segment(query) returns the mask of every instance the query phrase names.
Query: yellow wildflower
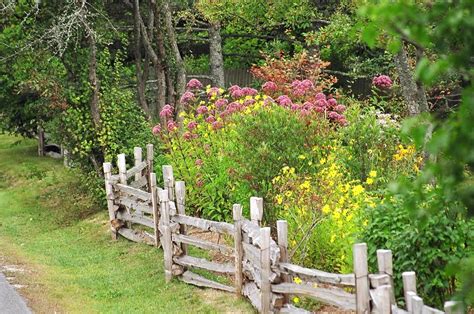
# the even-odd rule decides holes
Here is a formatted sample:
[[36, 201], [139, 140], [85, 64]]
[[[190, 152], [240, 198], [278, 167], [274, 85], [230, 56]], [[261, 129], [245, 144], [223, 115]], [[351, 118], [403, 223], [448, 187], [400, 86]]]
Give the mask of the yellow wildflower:
[[375, 178], [377, 176], [377, 172], [374, 170], [373, 170], [369, 172], [369, 176], [373, 178]]
[[307, 181], [303, 181], [305, 182], [299, 185], [300, 189], [305, 190], [303, 189], [309, 190], [311, 186], [310, 182], [306, 180]]
[[297, 284], [301, 284], [302, 282], [302, 281], [299, 277], [295, 277], [293, 281]]
[[371, 179], [370, 177], [366, 179], [366, 183], [369, 185], [373, 184], [374, 181], [372, 177]]
[[275, 198], [277, 202], [278, 205], [281, 205], [283, 201], [283, 197], [281, 195], [277, 195]]
[[336, 237], [336, 235], [334, 234], [332, 234], [330, 240], [331, 244], [332, 243], [335, 241]]
[[294, 297], [293, 300], [293, 301], [295, 304], [299, 303], [300, 299], [298, 297]]
[[299, 155], [298, 158], [299, 159], [303, 160], [306, 159], [306, 156], [302, 155]]
[[323, 158], [318, 162], [322, 165], [326, 163], [326, 159], [324, 158]]
[[322, 207], [322, 211], [325, 215], [326, 214], [330, 212], [330, 206], [327, 204]]
[[354, 186], [352, 189], [352, 193], [356, 196], [362, 193], [363, 191], [364, 193], [364, 189], [363, 186], [359, 184], [359, 185]]
[[295, 168], [291, 167], [289, 170], [290, 175], [291, 174], [294, 174], [295, 172]]
[[292, 196], [293, 192], [291, 191], [287, 191], [286, 193], [285, 191], [285, 196], [290, 197]]

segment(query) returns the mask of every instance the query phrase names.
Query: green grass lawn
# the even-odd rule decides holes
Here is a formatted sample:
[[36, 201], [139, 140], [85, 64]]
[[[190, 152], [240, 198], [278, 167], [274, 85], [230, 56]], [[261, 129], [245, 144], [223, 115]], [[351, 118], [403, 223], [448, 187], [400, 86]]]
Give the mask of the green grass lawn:
[[6, 263], [19, 265], [27, 271], [16, 275], [16, 280], [27, 287], [21, 290], [34, 311], [41, 313], [61, 312], [86, 313], [116, 313], [201, 312], [205, 313], [222, 312], [254, 312], [249, 303], [230, 294], [190, 286], [175, 279], [167, 285], [164, 279], [162, 250], [144, 245], [132, 243], [125, 240], [112, 241], [108, 230], [106, 209], [96, 208], [77, 183], [77, 179], [73, 171], [64, 168], [61, 161], [37, 157], [35, 142], [0, 134], [0, 255]]

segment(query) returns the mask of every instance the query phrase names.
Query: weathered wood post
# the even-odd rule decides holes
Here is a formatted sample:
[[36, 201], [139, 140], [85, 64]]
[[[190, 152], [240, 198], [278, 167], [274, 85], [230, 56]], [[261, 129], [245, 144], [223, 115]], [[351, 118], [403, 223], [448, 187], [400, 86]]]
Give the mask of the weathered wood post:
[[412, 292], [416, 295], [417, 292], [416, 287], [416, 274], [413, 270], [408, 272], [403, 272], [402, 275], [403, 287], [404, 295], [406, 306], [408, 312], [411, 308], [411, 298], [408, 293], [408, 292]]
[[250, 200], [250, 211], [251, 221], [256, 223], [259, 227], [263, 218], [263, 198], [257, 197], [251, 197]]
[[117, 155], [117, 164], [119, 171], [119, 177], [120, 183], [125, 185], [127, 184], [127, 180], [126, 171], [127, 171], [126, 167], [126, 163], [125, 154], [122, 153], [122, 154]]
[[165, 279], [168, 283], [172, 278], [173, 251], [172, 242], [172, 238], [170, 224], [170, 219], [169, 202], [168, 195], [168, 190], [164, 189], [159, 191], [160, 206], [161, 220], [161, 231], [162, 233], [161, 242], [164, 254], [164, 265]]
[[156, 180], [156, 173], [152, 172], [149, 179], [151, 190], [151, 197], [153, 214], [154, 224], [154, 235], [155, 245], [157, 248], [160, 244], [160, 237], [159, 224], [160, 218], [159, 211], [159, 207], [158, 192], [156, 186], [157, 185]]
[[172, 166], [168, 165], [163, 165], [162, 168], [164, 185], [164, 189], [167, 189], [169, 194], [169, 200], [173, 202], [175, 199], [175, 186], [173, 170]]
[[[134, 166], [135, 166], [139, 165], [142, 161], [142, 148], [140, 147], [134, 147]], [[141, 180], [142, 174], [143, 173], [139, 172], [135, 174], [135, 181]]]
[[[177, 213], [180, 215], [185, 215], [185, 183], [184, 181], [177, 181], [175, 184], [176, 201]], [[186, 235], [186, 227], [184, 224], [180, 224], [180, 234], [185, 235]], [[188, 244], [182, 243], [181, 246], [183, 252], [186, 256], [188, 254], [187, 245]]]
[[367, 246], [367, 243], [356, 243], [353, 248], [353, 253], [354, 269], [356, 285], [356, 314], [366, 314], [370, 313], [369, 283], [368, 276]]
[[236, 293], [239, 297], [242, 293], [243, 277], [243, 264], [242, 266], [243, 258], [242, 231], [241, 221], [242, 219], [242, 206], [239, 204], [234, 204], [233, 207], [234, 232], [234, 237], [235, 259], [235, 285]]
[[265, 227], [260, 229], [260, 252], [261, 274], [261, 282], [260, 286], [261, 294], [261, 312], [265, 314], [270, 312], [271, 308], [270, 309], [272, 299], [270, 277], [271, 270], [270, 251], [270, 227]]
[[[289, 263], [288, 254], [288, 225], [286, 220], [277, 220], [277, 238], [278, 244], [280, 251], [280, 262], [285, 263]], [[282, 274], [282, 282], [291, 282], [290, 276], [286, 274]], [[289, 294], [283, 294], [283, 304], [289, 303]]]
[[390, 250], [381, 249], [377, 250], [377, 259], [379, 275], [380, 274], [388, 275], [389, 277], [391, 289], [390, 294], [391, 304], [395, 305], [396, 304], [394, 291], [393, 270], [393, 266], [392, 251]]
[[[111, 172], [112, 168], [112, 164], [109, 162], [105, 162], [107, 163], [103, 163], [103, 167], [105, 183], [105, 189], [106, 193], [107, 205], [109, 216], [109, 223], [111, 223], [115, 218], [116, 220], [115, 211], [114, 198], [113, 187], [110, 181], [112, 175]], [[112, 237], [115, 241], [117, 238], [117, 230], [110, 225], [111, 230], [112, 234]]]
[[410, 298], [409, 305], [410, 303], [410, 308], [407, 308], [408, 312], [412, 314], [422, 314], [423, 312], [423, 308], [424, 306], [422, 298], [416, 295], [416, 293], [412, 291], [408, 291], [407, 293], [409, 300]]
[[44, 130], [40, 125], [38, 128], [38, 156], [42, 157], [44, 156], [45, 138], [44, 134]]
[[[147, 157], [146, 155], [147, 169], [146, 174], [145, 174], [149, 181], [150, 175], [150, 173], [154, 172], [153, 157], [154, 159], [154, 149], [153, 144], [147, 144], [146, 147]], [[151, 184], [148, 180], [148, 187], [150, 193], [151, 191]]]
[[391, 308], [390, 285], [381, 285], [376, 288], [372, 295], [374, 308], [372, 309], [372, 313], [377, 314], [388, 314], [392, 313]]
[[453, 301], [446, 301], [444, 305], [444, 309], [446, 313], [447, 314], [463, 314], [464, 312], [463, 306], [462, 306], [461, 302]]

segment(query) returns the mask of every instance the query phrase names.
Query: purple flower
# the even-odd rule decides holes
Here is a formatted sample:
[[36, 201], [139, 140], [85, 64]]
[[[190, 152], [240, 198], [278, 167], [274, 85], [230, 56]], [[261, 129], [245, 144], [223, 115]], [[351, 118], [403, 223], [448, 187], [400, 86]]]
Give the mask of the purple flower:
[[162, 125], [158, 124], [156, 125], [152, 128], [152, 132], [154, 135], [158, 135], [161, 131], [161, 126]]
[[223, 126], [222, 122], [220, 121], [214, 121], [212, 124], [212, 128], [215, 130], [221, 129]]
[[187, 126], [188, 130], [192, 131], [193, 130], [197, 127], [198, 123], [194, 121], [190, 121], [192, 122], [189, 122]]
[[263, 84], [262, 89], [265, 92], [273, 92], [277, 90], [277, 86], [274, 82], [270, 81], [268, 81]]
[[187, 91], [181, 96], [180, 101], [183, 104], [187, 104], [192, 101], [194, 100], [194, 94], [191, 92]]
[[169, 120], [167, 124], [167, 128], [169, 132], [174, 132], [178, 127], [176, 123], [172, 120]]
[[290, 98], [286, 95], [282, 95], [278, 97], [276, 101], [282, 106], [286, 107], [290, 107], [292, 104], [292, 102]]
[[393, 83], [389, 76], [385, 75], [380, 75], [373, 78], [372, 83], [375, 86], [382, 89], [390, 89]]
[[220, 109], [224, 107], [228, 104], [228, 100], [223, 98], [222, 99], [218, 99], [215, 103], [216, 107]]
[[316, 106], [320, 107], [325, 108], [328, 106], [328, 102], [324, 99], [318, 99], [316, 102]]
[[301, 84], [306, 90], [313, 89], [314, 87], [314, 85], [312, 81], [308, 79], [306, 79], [302, 81]]
[[237, 99], [242, 97], [245, 96], [245, 95], [242, 89], [238, 88], [238, 89], [233, 90], [231, 93], [232, 98]]
[[292, 104], [290, 107], [291, 110], [296, 111], [300, 109], [300, 105], [298, 104]]
[[306, 101], [308, 102], [306, 102], [303, 104], [303, 108], [306, 110], [309, 110], [313, 108], [314, 106], [314, 104], [310, 102]]
[[244, 105], [245, 106], [249, 106], [253, 105], [256, 101], [253, 99], [247, 99], [249, 100], [245, 100]]
[[237, 85], [232, 85], [232, 86], [228, 88], [228, 92], [231, 93], [235, 91], [236, 90], [240, 90], [241, 88]]
[[201, 89], [203, 86], [201, 82], [199, 80], [195, 79], [191, 79], [187, 84], [187, 86], [186, 84], [187, 89]]
[[193, 139], [193, 135], [192, 133], [187, 131], [187, 133], [186, 131], [183, 135], [183, 137], [185, 140], [189, 140]]
[[159, 113], [160, 117], [163, 117], [168, 118], [173, 116], [173, 107], [168, 104], [166, 104]]
[[201, 167], [203, 165], [203, 161], [201, 159], [197, 159], [195, 162], [195, 165], [199, 167]]
[[329, 112], [328, 116], [330, 119], [337, 120], [341, 117], [337, 112], [332, 111], [330, 112]]
[[204, 114], [208, 112], [208, 107], [204, 106], [199, 106], [196, 110], [197, 113], [200, 114]]

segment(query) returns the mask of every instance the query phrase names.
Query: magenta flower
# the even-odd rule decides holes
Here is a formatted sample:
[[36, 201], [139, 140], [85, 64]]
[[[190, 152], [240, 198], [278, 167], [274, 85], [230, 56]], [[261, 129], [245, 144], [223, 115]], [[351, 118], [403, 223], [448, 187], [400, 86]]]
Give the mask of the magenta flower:
[[193, 139], [193, 135], [192, 133], [187, 131], [187, 133], [186, 131], [183, 135], [183, 137], [185, 140], [189, 140]]
[[336, 99], [332, 98], [329, 98], [327, 101], [327, 102], [330, 107], [334, 107], [337, 106], [337, 102]]
[[337, 105], [334, 109], [335, 111], [339, 113], [343, 113], [346, 109], [347, 108], [343, 105]]
[[238, 88], [238, 89], [233, 90], [231, 93], [232, 98], [237, 99], [242, 97], [245, 96], [244, 91], [242, 89]]
[[215, 103], [216, 107], [220, 109], [224, 107], [228, 104], [228, 100], [223, 98], [222, 99], [218, 99]]
[[326, 108], [322, 106], [316, 106], [315, 109], [316, 112], [320, 112], [321, 113], [327, 110], [326, 109]]
[[208, 112], [208, 107], [204, 106], [199, 106], [196, 110], [197, 113], [200, 114], [204, 114]]
[[329, 112], [328, 116], [330, 119], [337, 120], [341, 117], [337, 112], [332, 111], [330, 112]]
[[168, 118], [173, 116], [173, 107], [171, 105], [167, 104], [166, 104], [159, 113], [160, 117]]
[[285, 107], [290, 107], [292, 104], [292, 102], [290, 98], [286, 95], [282, 95], [278, 97], [276, 101], [282, 106]]
[[307, 90], [315, 88], [314, 87], [314, 85], [312, 81], [308, 79], [306, 79], [302, 81], [300, 85]]
[[212, 87], [207, 94], [208, 97], [210, 98], [214, 96], [217, 96], [221, 94], [219, 88], [217, 87]]
[[223, 126], [222, 122], [220, 121], [216, 121], [212, 123], [212, 128], [215, 130], [221, 129]]
[[178, 127], [176, 123], [172, 120], [169, 120], [167, 124], [167, 128], [169, 132], [173, 132], [178, 129]]
[[270, 81], [268, 81], [263, 84], [262, 89], [263, 91], [268, 93], [276, 91], [278, 87], [277, 86], [274, 82]]
[[247, 87], [245, 87], [242, 89], [242, 93], [243, 92], [245, 96], [254, 96], [258, 94], [258, 91], [256, 89]]
[[232, 86], [228, 88], [229, 93], [231, 93], [235, 91], [236, 90], [240, 90], [241, 88], [237, 85], [232, 85]]
[[186, 88], [189, 89], [201, 89], [203, 86], [201, 82], [198, 80], [196, 79], [192, 79], [187, 83]]
[[187, 91], [181, 96], [180, 101], [183, 104], [187, 104], [194, 100], [194, 94], [191, 92]]
[[315, 98], [318, 100], [326, 100], [326, 96], [325, 94], [320, 92], [321, 93], [316, 94]]
[[214, 116], [210, 115], [211, 116], [207, 117], [205, 121], [208, 123], [212, 123], [216, 121], [216, 120]]
[[198, 123], [194, 121], [190, 121], [192, 122], [189, 122], [187, 126], [188, 130], [192, 131], [193, 130], [197, 127]]
[[275, 103], [275, 100], [274, 99], [270, 97], [266, 97], [264, 100], [263, 104], [265, 105], [263, 106], [268, 106]]
[[389, 89], [391, 88], [393, 83], [389, 76], [385, 75], [380, 75], [373, 78], [372, 83], [375, 86], [381, 89]]
[[161, 132], [161, 126], [162, 125], [159, 124], [155, 125], [152, 129], [152, 134], [157, 135]]
[[291, 110], [296, 111], [300, 109], [300, 105], [298, 104], [292, 104], [290, 107]]
[[319, 107], [326, 108], [328, 106], [328, 102], [324, 99], [318, 99], [316, 102], [316, 106]]
[[306, 102], [303, 104], [303, 108], [306, 110], [309, 110], [313, 108], [314, 106], [314, 104], [310, 102], [306, 101], [308, 102]]
[[245, 100], [244, 105], [245, 106], [249, 106], [253, 105], [256, 101], [253, 99], [247, 99], [249, 100]]
[[204, 164], [203, 163], [202, 159], [198, 159], [195, 161], [195, 165], [199, 167], [200, 167]]

